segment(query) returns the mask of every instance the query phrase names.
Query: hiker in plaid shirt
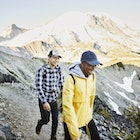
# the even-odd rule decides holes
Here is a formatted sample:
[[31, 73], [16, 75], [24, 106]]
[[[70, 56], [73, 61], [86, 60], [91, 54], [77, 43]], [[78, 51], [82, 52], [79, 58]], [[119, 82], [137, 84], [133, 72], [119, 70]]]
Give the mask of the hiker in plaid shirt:
[[53, 50], [51, 50], [48, 55], [48, 64], [43, 65], [37, 72], [36, 77], [36, 86], [38, 93], [39, 105], [41, 116], [41, 120], [38, 121], [36, 128], [36, 132], [39, 136], [39, 134], [43, 125], [48, 123], [50, 120], [50, 112], [52, 115], [52, 122], [51, 139], [49, 140], [57, 140], [56, 135], [58, 123], [58, 109], [57, 100], [56, 100], [58, 95], [62, 90], [64, 79], [61, 68], [58, 64], [59, 61], [61, 57], [58, 52], [59, 51]]

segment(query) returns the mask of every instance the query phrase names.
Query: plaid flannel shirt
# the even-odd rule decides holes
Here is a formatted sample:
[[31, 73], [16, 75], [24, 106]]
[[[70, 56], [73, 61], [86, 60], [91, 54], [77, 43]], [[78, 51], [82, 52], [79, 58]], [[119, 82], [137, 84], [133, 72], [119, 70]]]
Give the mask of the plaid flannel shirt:
[[36, 87], [38, 92], [38, 96], [42, 103], [46, 103], [47, 102], [52, 103], [50, 102], [56, 101], [56, 99], [58, 95], [58, 94], [62, 89], [64, 81], [64, 76], [62, 75], [62, 71], [60, 66], [58, 65], [54, 68], [53, 69], [47, 64], [46, 64], [40, 68], [37, 72], [36, 77]]

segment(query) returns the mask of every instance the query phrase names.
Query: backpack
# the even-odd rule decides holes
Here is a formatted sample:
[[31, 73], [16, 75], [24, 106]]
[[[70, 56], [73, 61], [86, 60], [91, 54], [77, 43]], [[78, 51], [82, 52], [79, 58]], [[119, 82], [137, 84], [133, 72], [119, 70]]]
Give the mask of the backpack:
[[[58, 95], [57, 99], [58, 109], [61, 114], [62, 112], [62, 90]], [[75, 80], [73, 75], [71, 74], [69, 74], [72, 78], [74, 82], [74, 86], [75, 84]]]

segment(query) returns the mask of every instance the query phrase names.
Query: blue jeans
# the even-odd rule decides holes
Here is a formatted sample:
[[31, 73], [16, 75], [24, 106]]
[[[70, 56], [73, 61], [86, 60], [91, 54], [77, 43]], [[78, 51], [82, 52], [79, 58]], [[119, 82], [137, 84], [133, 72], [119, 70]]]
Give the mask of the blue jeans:
[[[100, 140], [99, 134], [97, 128], [93, 119], [88, 123], [88, 127], [90, 135], [91, 140]], [[68, 129], [66, 123], [63, 123], [65, 135], [63, 136], [65, 136], [64, 140], [71, 140], [70, 135], [68, 131]], [[86, 126], [85, 126], [80, 129], [84, 130], [86, 133]]]
[[48, 111], [44, 110], [43, 107], [42, 103], [41, 102], [39, 98], [39, 105], [41, 116], [41, 120], [40, 121], [42, 125], [47, 124], [50, 120], [50, 114], [51, 112], [52, 116], [52, 127], [51, 136], [52, 136], [56, 135], [58, 124], [58, 108], [57, 101], [55, 101], [51, 103], [50, 102], [51, 110], [50, 112]]

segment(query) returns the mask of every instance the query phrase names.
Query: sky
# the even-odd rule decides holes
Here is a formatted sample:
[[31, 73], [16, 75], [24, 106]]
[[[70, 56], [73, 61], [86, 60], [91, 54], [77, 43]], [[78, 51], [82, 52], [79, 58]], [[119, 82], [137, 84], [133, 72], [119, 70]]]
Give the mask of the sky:
[[71, 11], [90, 12], [96, 13], [97, 12], [103, 12], [115, 17], [119, 18], [123, 23], [125, 23], [131, 27], [140, 30], [140, 0], [0, 0], [0, 30], [3, 29], [12, 24], [16, 24], [19, 27], [30, 29], [31, 28], [35, 28], [44, 25], [51, 20], [56, 18], [67, 12]]

